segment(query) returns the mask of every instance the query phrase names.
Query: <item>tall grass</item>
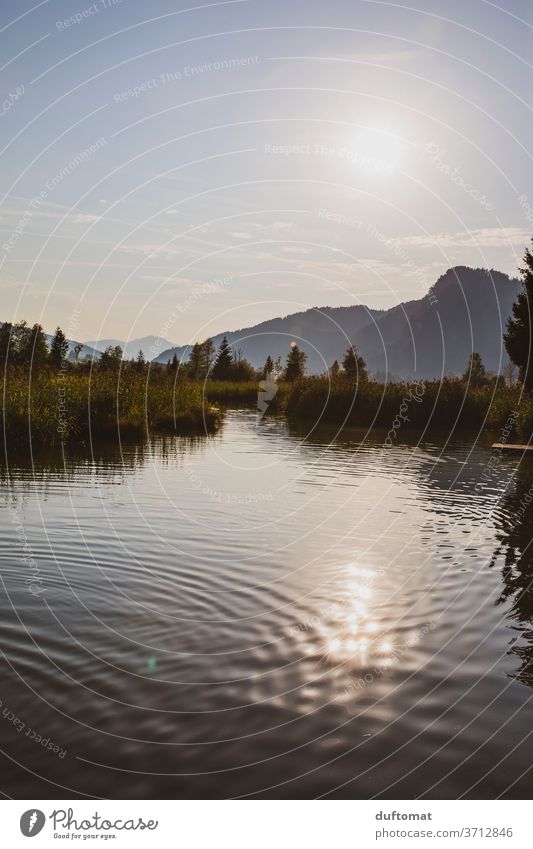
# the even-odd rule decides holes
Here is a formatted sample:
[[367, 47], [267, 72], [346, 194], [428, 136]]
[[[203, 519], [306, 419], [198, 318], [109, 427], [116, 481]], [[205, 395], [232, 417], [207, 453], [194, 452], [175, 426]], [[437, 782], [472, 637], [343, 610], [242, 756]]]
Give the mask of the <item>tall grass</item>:
[[315, 422], [319, 420], [338, 425], [378, 426], [390, 428], [399, 415], [403, 416], [400, 425], [421, 431], [426, 429], [453, 428], [483, 429], [496, 433], [513, 419], [510, 435], [529, 440], [533, 432], [533, 399], [518, 386], [508, 387], [492, 383], [476, 388], [469, 386], [459, 379], [448, 379], [410, 383], [393, 383], [385, 384], [369, 381], [356, 384], [344, 379], [330, 380], [326, 377], [309, 377], [292, 384], [288, 390], [283, 406], [289, 418], [295, 421], [303, 420]]
[[7, 443], [35, 441], [48, 444], [93, 436], [116, 434], [142, 436], [152, 431], [190, 433], [214, 430], [220, 424], [221, 412], [203, 398], [201, 387], [188, 381], [180, 381], [175, 384], [172, 376], [164, 373], [104, 372], [72, 369], [62, 376], [47, 370], [31, 378], [23, 370], [12, 370], [0, 380], [0, 409], [2, 421], [2, 439]]
[[[123, 437], [144, 436], [151, 432], [191, 434], [215, 431], [221, 421], [220, 405], [239, 404], [257, 407], [259, 387], [256, 381], [244, 382], [208, 381], [204, 384], [182, 379], [175, 381], [173, 374], [165, 369], [136, 371], [130, 367], [118, 372], [70, 368], [63, 376], [46, 369], [30, 379], [26, 370], [10, 369], [0, 380], [0, 412], [2, 420], [0, 439], [11, 444], [32, 442], [46, 445], [120, 433]], [[383, 384], [372, 381], [354, 383], [342, 378], [332, 380], [319, 376], [304, 378], [294, 383], [279, 382], [275, 396], [268, 401], [268, 412], [283, 412], [294, 422], [323, 422], [337, 425], [377, 426], [389, 429], [401, 415], [401, 427], [418, 430], [464, 428], [489, 431], [496, 435], [513, 420], [508, 440], [515, 437], [528, 442], [533, 433], [533, 398], [516, 385], [512, 387], [490, 384], [475, 389], [458, 379]]]
[[209, 401], [218, 402], [224, 404], [232, 403], [253, 404], [257, 403], [259, 387], [259, 383], [255, 381], [238, 382], [230, 381], [220, 381], [208, 380], [202, 387], [203, 394]]

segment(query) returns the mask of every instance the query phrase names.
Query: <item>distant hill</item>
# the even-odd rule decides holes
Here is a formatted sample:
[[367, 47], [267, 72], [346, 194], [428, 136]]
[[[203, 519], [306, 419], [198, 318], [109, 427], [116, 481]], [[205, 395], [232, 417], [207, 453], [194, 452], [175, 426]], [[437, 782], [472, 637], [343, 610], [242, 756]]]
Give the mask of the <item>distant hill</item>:
[[[256, 367], [261, 366], [268, 355], [286, 357], [291, 341], [295, 340], [308, 356], [307, 373], [320, 373], [336, 359], [341, 360], [348, 343], [355, 343], [371, 372], [404, 377], [434, 378], [446, 374], [462, 373], [469, 355], [473, 350], [479, 352], [487, 368], [496, 372], [507, 359], [502, 337], [512, 305], [521, 286], [520, 280], [498, 272], [459, 266], [450, 269], [439, 278], [428, 294], [420, 299], [406, 302], [387, 310], [374, 310], [362, 305], [334, 308], [328, 307], [316, 308], [263, 322], [251, 327], [219, 334], [213, 338], [217, 346], [225, 335], [234, 350], [238, 350]], [[155, 362], [167, 363], [176, 354], [180, 362], [188, 358], [189, 345], [168, 348], [155, 358]]]
[[457, 267], [448, 270], [422, 299], [405, 303], [391, 310], [374, 326], [366, 327], [357, 343], [371, 370], [397, 373], [402, 376], [437, 377], [443, 374], [462, 373], [471, 351], [479, 351], [487, 369], [497, 372], [508, 359], [502, 337], [514, 301], [521, 288], [521, 282], [500, 272]]
[[[218, 334], [212, 338], [217, 347], [225, 335], [235, 351], [239, 351], [256, 367], [263, 365], [268, 354], [275, 358], [280, 355], [284, 361], [290, 346], [291, 341], [295, 341], [308, 354], [307, 371], [312, 373], [324, 371], [345, 350], [348, 345], [367, 324], [381, 315], [382, 311], [369, 309], [366, 305], [334, 308], [328, 307], [310, 309], [304, 312], [292, 314], [286, 317], [272, 319], [250, 327]], [[186, 345], [168, 349], [156, 358], [155, 362], [166, 363], [175, 353], [180, 361], [187, 359], [190, 346]]]
[[124, 350], [124, 359], [131, 359], [136, 357], [141, 349], [142, 350], [146, 360], [151, 360], [163, 350], [172, 346], [173, 343], [165, 339], [155, 336], [150, 335], [126, 342], [122, 340], [112, 339], [95, 340], [84, 343], [102, 353], [109, 346], [119, 346]]

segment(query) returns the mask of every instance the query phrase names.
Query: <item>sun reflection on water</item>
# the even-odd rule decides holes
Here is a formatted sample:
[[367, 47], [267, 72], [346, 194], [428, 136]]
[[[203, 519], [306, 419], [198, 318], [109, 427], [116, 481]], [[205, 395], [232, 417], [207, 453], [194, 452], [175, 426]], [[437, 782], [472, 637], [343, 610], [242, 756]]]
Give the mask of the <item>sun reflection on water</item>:
[[419, 632], [411, 631], [400, 634], [388, 617], [386, 626], [380, 603], [379, 578], [386, 574], [383, 570], [364, 568], [355, 563], [349, 563], [342, 569], [335, 599], [327, 606], [320, 609], [307, 620], [294, 625], [292, 630], [301, 642], [302, 655], [318, 658], [320, 663], [335, 667], [339, 666], [368, 667], [383, 670], [399, 663], [405, 655], [406, 650], [420, 642], [420, 634], [426, 634], [435, 627], [432, 623], [423, 626]]
[[353, 660], [360, 664], [367, 664], [372, 656], [379, 656], [381, 664], [387, 660], [391, 662], [393, 658], [394, 644], [388, 635], [388, 631], [382, 630], [376, 616], [375, 604], [376, 598], [376, 579], [383, 573], [377, 570], [362, 567], [355, 563], [349, 563], [344, 570], [344, 580], [338, 602], [331, 616], [318, 619], [318, 636], [322, 644], [324, 658], [333, 663], [343, 663]]

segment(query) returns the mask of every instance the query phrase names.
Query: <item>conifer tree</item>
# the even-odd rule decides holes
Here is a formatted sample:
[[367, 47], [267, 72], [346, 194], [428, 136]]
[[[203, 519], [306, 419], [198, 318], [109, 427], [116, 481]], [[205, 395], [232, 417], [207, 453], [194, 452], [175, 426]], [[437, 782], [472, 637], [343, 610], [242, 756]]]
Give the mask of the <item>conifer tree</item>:
[[226, 337], [224, 337], [218, 350], [212, 372], [212, 378], [215, 380], [230, 380], [232, 376], [232, 372], [234, 360], [231, 351], [231, 349]]
[[520, 380], [529, 391], [533, 389], [532, 341], [531, 326], [533, 307], [533, 253], [527, 248], [524, 258], [525, 266], [521, 269], [522, 283], [523, 288], [512, 308], [512, 314], [507, 323], [507, 332], [503, 335], [505, 346], [511, 361], [518, 367]]
[[307, 357], [306, 353], [300, 350], [297, 344], [293, 344], [287, 358], [284, 379], [288, 382], [293, 382], [304, 376]]
[[64, 361], [67, 357], [69, 348], [69, 344], [61, 328], [58, 326], [52, 339], [50, 350], [49, 361], [53, 368], [60, 369]]

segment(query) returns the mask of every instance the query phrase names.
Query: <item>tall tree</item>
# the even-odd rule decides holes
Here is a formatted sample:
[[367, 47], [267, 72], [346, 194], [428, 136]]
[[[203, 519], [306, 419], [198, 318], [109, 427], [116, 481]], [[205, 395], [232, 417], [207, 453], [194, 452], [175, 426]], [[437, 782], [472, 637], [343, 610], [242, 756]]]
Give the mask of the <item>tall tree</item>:
[[340, 371], [340, 366], [337, 359], [335, 359], [330, 369], [330, 374], [332, 379], [336, 379], [339, 375]]
[[210, 370], [213, 363], [214, 349], [213, 339], [209, 338], [201, 343], [195, 343], [191, 349], [187, 365], [187, 370], [191, 378], [195, 380], [205, 380]]
[[298, 344], [293, 344], [287, 357], [284, 378], [287, 382], [293, 382], [304, 376], [305, 370], [305, 365], [307, 358], [307, 354], [299, 349]]
[[201, 343], [194, 343], [190, 351], [187, 365], [187, 369], [190, 377], [194, 380], [199, 380], [201, 377], [201, 366], [202, 362], [201, 347]]
[[178, 369], [179, 361], [178, 363], [178, 358], [176, 352], [174, 352], [173, 356], [167, 363], [167, 369], [173, 373], [176, 373]]
[[45, 334], [41, 325], [36, 322], [31, 328], [27, 326], [25, 322], [21, 322], [16, 328], [17, 342], [17, 355], [20, 363], [24, 365], [30, 366], [33, 372], [39, 371], [48, 361], [49, 353]]
[[345, 375], [350, 380], [357, 380], [364, 381], [368, 379], [368, 375], [364, 359], [358, 355], [355, 345], [351, 345], [346, 350], [342, 363]]
[[201, 345], [200, 359], [201, 361], [201, 376], [205, 379], [212, 368], [215, 356], [215, 347], [212, 338], [207, 338]]
[[473, 387], [479, 387], [487, 384], [487, 373], [481, 357], [478, 352], [473, 352], [469, 357], [463, 376], [463, 380], [468, 383]]
[[256, 378], [256, 373], [250, 362], [241, 355], [238, 360], [234, 361], [231, 371], [231, 379], [238, 382], [254, 381]]
[[6, 322], [2, 324], [0, 331], [0, 364], [3, 368], [8, 364], [10, 360], [13, 360], [14, 352], [12, 348], [13, 332], [13, 327], [12, 323]]
[[52, 339], [50, 348], [49, 361], [52, 366], [57, 369], [60, 369], [68, 354], [69, 344], [61, 328], [58, 326]]
[[123, 349], [118, 345], [116, 346], [108, 346], [102, 354], [98, 362], [99, 369], [103, 371], [109, 371], [118, 370], [121, 364], [123, 356]]
[[262, 375], [265, 380], [272, 372], [274, 368], [274, 363], [271, 356], [268, 355], [265, 362], [264, 366], [262, 370]]
[[532, 341], [531, 326], [533, 307], [533, 253], [527, 248], [524, 257], [525, 266], [520, 270], [523, 288], [512, 308], [512, 314], [507, 323], [507, 331], [504, 335], [504, 341], [507, 352], [512, 362], [518, 367], [520, 380], [529, 391], [533, 389]]
[[212, 376], [214, 380], [230, 380], [232, 376], [233, 363], [234, 363], [232, 352], [226, 337], [224, 337], [218, 350], [212, 372]]

